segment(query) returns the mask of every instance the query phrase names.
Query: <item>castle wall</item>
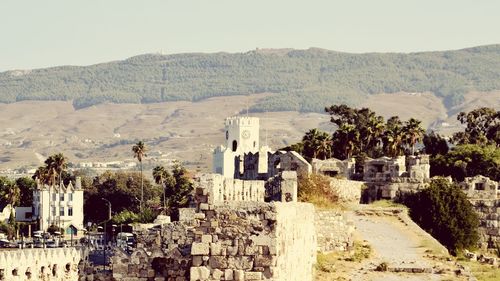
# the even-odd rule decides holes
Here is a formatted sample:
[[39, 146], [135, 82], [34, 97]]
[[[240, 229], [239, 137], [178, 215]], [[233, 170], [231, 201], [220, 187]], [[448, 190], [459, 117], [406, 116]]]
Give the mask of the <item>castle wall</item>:
[[82, 257], [82, 253], [74, 248], [55, 248], [53, 249], [22, 249], [0, 251], [0, 280], [11, 281], [73, 281], [78, 280], [78, 265]]
[[202, 189], [202, 194], [197, 196], [205, 196], [208, 204], [219, 204], [228, 201], [252, 201], [263, 202], [264, 200], [265, 192], [264, 181], [250, 180], [242, 180], [229, 178], [225, 178], [223, 175], [217, 174], [201, 174], [197, 180], [197, 187]]
[[313, 277], [313, 266], [315, 262], [316, 240], [313, 222], [310, 218], [314, 217], [314, 207], [307, 203], [226, 202], [222, 205], [210, 205], [205, 209], [200, 208], [197, 213], [192, 214], [192, 220], [166, 224], [155, 233], [144, 232], [138, 236], [138, 248], [129, 256], [120, 252], [112, 258], [114, 277], [121, 280], [169, 280], [183, 281], [190, 280], [263, 280], [286, 281], [310, 281]]
[[488, 248], [495, 248], [496, 243], [500, 243], [500, 191], [498, 188], [498, 184], [499, 183], [484, 176], [478, 175], [474, 177], [466, 177], [460, 185], [463, 190], [474, 207], [475, 211], [479, 214], [480, 224], [479, 230], [481, 243], [481, 248], [485, 249]]
[[361, 196], [361, 192], [364, 186], [365, 186], [364, 182], [348, 180], [344, 179], [330, 178], [330, 187], [335, 193], [338, 197], [340, 202], [352, 202], [359, 203]]
[[352, 222], [349, 222], [341, 211], [333, 210], [316, 210], [314, 220], [317, 236], [317, 250], [321, 252], [346, 251], [352, 249], [354, 240], [353, 235], [355, 228]]

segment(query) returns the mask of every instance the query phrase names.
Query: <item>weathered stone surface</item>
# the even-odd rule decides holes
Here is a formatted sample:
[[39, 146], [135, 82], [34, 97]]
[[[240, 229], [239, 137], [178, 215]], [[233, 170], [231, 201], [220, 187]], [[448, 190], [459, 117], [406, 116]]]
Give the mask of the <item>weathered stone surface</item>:
[[210, 270], [206, 267], [191, 267], [190, 270], [190, 281], [207, 280], [210, 278]]
[[262, 273], [260, 272], [245, 272], [245, 280], [262, 280]]
[[208, 243], [199, 243], [195, 242], [192, 244], [191, 251], [191, 255], [207, 255], [209, 254], [209, 250], [210, 248]]
[[233, 280], [233, 270], [231, 269], [226, 269], [224, 272], [224, 276], [225, 280], [229, 281]]

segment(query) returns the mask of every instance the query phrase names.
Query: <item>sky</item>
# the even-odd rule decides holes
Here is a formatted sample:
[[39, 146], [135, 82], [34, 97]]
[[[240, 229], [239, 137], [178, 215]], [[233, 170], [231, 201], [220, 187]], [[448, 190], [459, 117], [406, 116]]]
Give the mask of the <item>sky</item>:
[[122, 59], [141, 54], [162, 52], [168, 54], [191, 52], [244, 52], [258, 48], [293, 48], [302, 49], [316, 47], [339, 51], [359, 53], [370, 52], [409, 52], [458, 49], [481, 45], [500, 43], [500, 1], [495, 0], [263, 0], [62, 0], [0, 0], [0, 71], [39, 68], [61, 65], [86, 65]]

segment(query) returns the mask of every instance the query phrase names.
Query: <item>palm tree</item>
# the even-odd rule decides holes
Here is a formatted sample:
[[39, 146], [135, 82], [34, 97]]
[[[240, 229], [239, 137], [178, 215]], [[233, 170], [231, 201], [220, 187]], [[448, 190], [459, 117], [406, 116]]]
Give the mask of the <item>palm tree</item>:
[[171, 178], [171, 176], [169, 172], [162, 166], [157, 166], [153, 169], [152, 173], [156, 183], [161, 185], [163, 190], [163, 204], [164, 212], [166, 209], [166, 190], [165, 181]]
[[11, 205], [13, 209], [19, 202], [20, 198], [20, 190], [16, 183], [12, 181], [9, 180], [4, 188], [4, 192], [1, 195], [6, 203]]
[[392, 116], [387, 122], [386, 128], [383, 139], [384, 145], [384, 150], [389, 156], [394, 157], [400, 155], [402, 151], [402, 147], [404, 139], [404, 135], [402, 122], [400, 120], [398, 116]]
[[134, 158], [137, 158], [140, 164], [141, 182], [141, 192], [140, 211], [142, 212], [143, 203], [144, 197], [143, 176], [143, 169], [142, 162], [143, 158], [147, 156], [145, 153], [147, 149], [145, 145], [142, 141], [137, 142], [132, 148], [133, 154], [134, 152]]
[[368, 118], [366, 126], [366, 130], [364, 138], [365, 144], [365, 148], [366, 152], [371, 152], [374, 148], [378, 146], [380, 142], [380, 138], [381, 138], [384, 132], [385, 126], [383, 117], [379, 116], [375, 116], [375, 113]]
[[405, 134], [405, 140], [404, 138], [405, 143], [411, 147], [411, 155], [415, 154], [414, 153], [415, 145], [418, 141], [422, 141], [425, 132], [423, 128], [421, 126], [421, 121], [418, 120], [413, 118], [410, 118], [409, 120], [405, 122], [405, 124], [402, 129], [404, 134]]
[[60, 186], [62, 182], [62, 173], [66, 168], [67, 167], [66, 158], [62, 153], [58, 153], [58, 154], [53, 155], [53, 165], [58, 177], [58, 182]]
[[330, 158], [332, 153], [332, 139], [331, 137], [328, 133], [324, 132], [318, 136], [318, 139], [316, 147], [316, 153], [319, 158], [324, 160]]
[[331, 156], [332, 146], [331, 136], [327, 133], [316, 129], [310, 129], [304, 136], [302, 140], [304, 147], [304, 153], [307, 157], [314, 158], [319, 157], [323, 159], [329, 158]]
[[344, 149], [344, 157], [347, 159], [351, 158], [357, 147], [356, 147], [359, 142], [359, 140], [360, 134], [355, 125], [349, 124], [343, 124], [337, 129], [336, 133], [338, 132], [339, 139]]

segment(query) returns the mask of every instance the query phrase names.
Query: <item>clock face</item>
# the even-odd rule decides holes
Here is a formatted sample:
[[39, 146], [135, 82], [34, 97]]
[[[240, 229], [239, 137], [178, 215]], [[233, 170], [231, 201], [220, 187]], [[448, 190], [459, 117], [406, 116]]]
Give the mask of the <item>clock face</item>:
[[251, 134], [250, 135], [250, 131], [246, 130], [244, 130], [243, 132], [242, 130], [241, 136], [242, 138], [247, 139], [249, 138]]

